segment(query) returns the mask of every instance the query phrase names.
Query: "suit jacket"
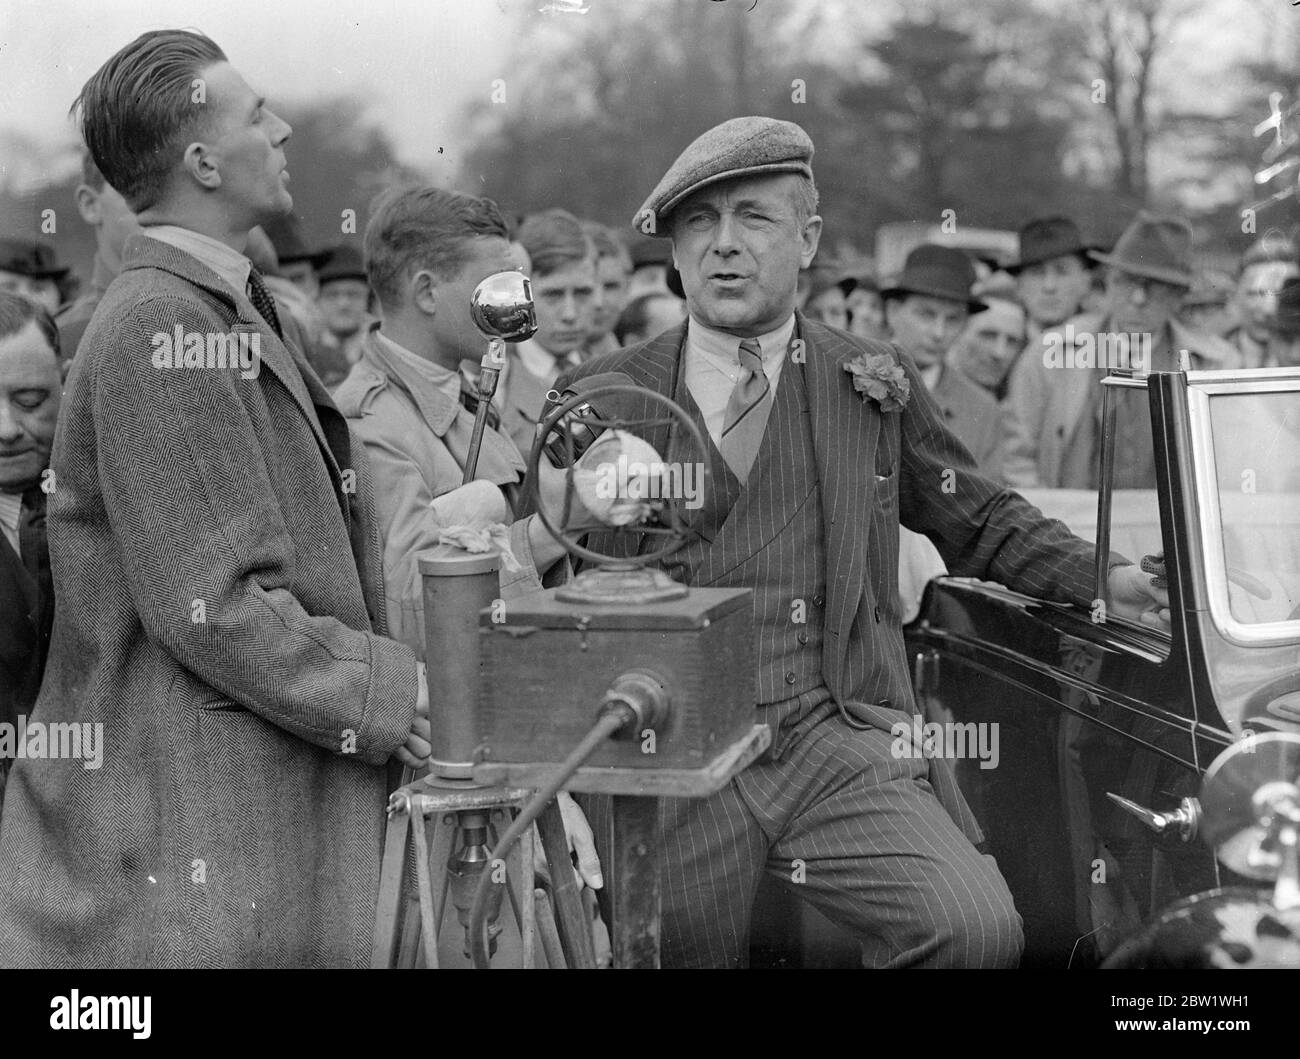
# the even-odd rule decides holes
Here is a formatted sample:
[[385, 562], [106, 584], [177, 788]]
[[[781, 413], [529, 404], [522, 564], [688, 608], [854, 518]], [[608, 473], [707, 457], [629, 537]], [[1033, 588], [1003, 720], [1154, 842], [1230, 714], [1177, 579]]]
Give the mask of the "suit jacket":
[[[22, 560], [4, 535], [0, 533], [0, 723], [17, 724], [19, 716], [29, 714], [39, 692], [48, 650], [54, 611], [54, 596], [48, 553], [35, 558], [36, 575]], [[3, 803], [7, 774], [13, 763], [8, 757], [0, 758], [0, 807]]]
[[[887, 597], [898, 569], [898, 523], [931, 537], [953, 575], [991, 579], [1040, 598], [1086, 604], [1093, 598], [1093, 548], [1018, 496], [981, 475], [964, 446], [954, 436], [922, 382], [912, 359], [897, 347], [862, 338], [796, 314], [797, 333], [805, 343], [805, 364], [787, 363], [782, 371], [804, 370], [826, 536], [827, 568], [822, 675], [837, 703], [859, 701], [865, 676], [851, 661], [850, 643], [888, 655], [907, 681], [896, 609], [889, 629], [881, 621], [878, 600]], [[595, 372], [626, 372], [641, 386], [665, 396], [672, 396], [683, 356], [686, 323], [655, 338], [585, 363], [557, 381], [556, 389]], [[845, 362], [864, 353], [888, 356], [902, 365], [910, 384], [911, 397], [904, 410], [886, 413], [854, 389]], [[591, 536], [592, 549], [626, 555], [639, 549], [634, 535], [601, 533]], [[641, 431], [659, 453], [669, 453], [667, 426]], [[662, 406], [644, 401], [643, 415], [663, 417]], [[759, 534], [739, 536], [760, 548], [766, 543]], [[942, 488], [946, 478], [955, 483], [952, 492]]]
[[[48, 666], [33, 719], [102, 726], [102, 765], [95, 771], [79, 760], [21, 759], [11, 773], [0, 845], [0, 966], [305, 966], [365, 964], [370, 950], [385, 813], [387, 760], [409, 733], [417, 692], [416, 661], [410, 649], [384, 637], [380, 546], [365, 455], [298, 350], [280, 340], [246, 299], [190, 255], [144, 235], [127, 244], [125, 265], [90, 322], [69, 378], [50, 463], [58, 475], [47, 522], [58, 603]], [[260, 342], [259, 371], [154, 366], [160, 339], [242, 333]]]
[[56, 318], [62, 355], [65, 360], [71, 360], [75, 354], [89, 322], [115, 275], [101, 254], [97, 250], [93, 264], [91, 289], [61, 311]]
[[[1016, 488], [1092, 488], [1091, 482], [1078, 479], [1070, 470], [1069, 451], [1082, 417], [1095, 413], [1100, 400], [1100, 371], [1083, 368], [1049, 368], [1044, 361], [1044, 344], [1027, 348], [1012, 371], [1002, 422], [1003, 438], [1003, 475], [1008, 484]], [[1188, 349], [1193, 369], [1233, 368], [1240, 362], [1237, 352], [1223, 340], [1191, 330], [1175, 320], [1171, 322], [1172, 349]], [[1104, 331], [1105, 321], [1097, 316], [1081, 316], [1070, 321], [1076, 336]]]
[[1002, 434], [1000, 407], [992, 396], [951, 365], [945, 364], [932, 395], [948, 427], [968, 449], [974, 457], [977, 465], [986, 476], [995, 481], [1002, 480], [1001, 455]]

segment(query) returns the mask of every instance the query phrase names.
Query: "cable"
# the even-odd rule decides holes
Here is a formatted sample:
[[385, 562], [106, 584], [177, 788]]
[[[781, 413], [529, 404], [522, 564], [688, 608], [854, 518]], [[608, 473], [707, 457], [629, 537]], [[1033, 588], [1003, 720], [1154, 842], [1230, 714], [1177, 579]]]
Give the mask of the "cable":
[[[471, 909], [469, 932], [472, 959], [476, 969], [490, 969], [488, 929], [486, 920], [487, 896], [493, 870], [492, 864], [499, 861], [503, 863], [505, 855], [572, 776], [605, 741], [622, 729], [637, 722], [638, 712], [624, 702], [616, 701], [605, 705], [597, 721], [544, 786], [540, 788], [502, 836], [492, 853], [489, 864], [479, 879]], [[531, 866], [525, 864], [524, 871], [531, 871]], [[560, 866], [552, 866], [552, 870], [560, 870]]]

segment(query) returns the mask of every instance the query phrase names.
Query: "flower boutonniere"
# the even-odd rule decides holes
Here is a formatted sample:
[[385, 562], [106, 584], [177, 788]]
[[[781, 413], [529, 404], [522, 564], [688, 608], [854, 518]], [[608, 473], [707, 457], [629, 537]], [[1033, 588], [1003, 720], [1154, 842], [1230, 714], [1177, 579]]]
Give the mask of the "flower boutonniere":
[[878, 402], [883, 412], [902, 410], [910, 399], [910, 384], [902, 367], [888, 354], [876, 354], [864, 353], [843, 363], [844, 370], [850, 373], [855, 390], [866, 398], [872, 398]]

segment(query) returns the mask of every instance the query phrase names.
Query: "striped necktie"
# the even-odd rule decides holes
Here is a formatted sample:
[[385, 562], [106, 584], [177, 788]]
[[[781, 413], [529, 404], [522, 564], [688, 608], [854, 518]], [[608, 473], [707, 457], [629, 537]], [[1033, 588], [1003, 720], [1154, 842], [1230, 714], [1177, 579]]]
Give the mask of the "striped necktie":
[[273, 299], [258, 269], [254, 266], [250, 270], [247, 287], [247, 293], [252, 304], [280, 338], [283, 339], [283, 333]]
[[771, 405], [770, 383], [764, 372], [759, 344], [756, 339], [745, 339], [739, 345], [740, 374], [726, 406], [722, 435], [718, 450], [740, 482], [745, 482], [758, 451], [764, 434]]

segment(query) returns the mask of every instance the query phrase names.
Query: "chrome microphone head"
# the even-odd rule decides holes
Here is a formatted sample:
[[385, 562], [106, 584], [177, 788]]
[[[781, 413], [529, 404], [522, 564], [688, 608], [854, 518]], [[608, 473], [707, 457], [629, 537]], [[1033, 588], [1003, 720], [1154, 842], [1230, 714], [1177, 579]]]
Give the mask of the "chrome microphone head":
[[471, 313], [474, 323], [485, 336], [515, 343], [530, 339], [537, 331], [536, 313], [529, 279], [517, 271], [503, 271], [489, 276], [478, 285], [471, 298]]

